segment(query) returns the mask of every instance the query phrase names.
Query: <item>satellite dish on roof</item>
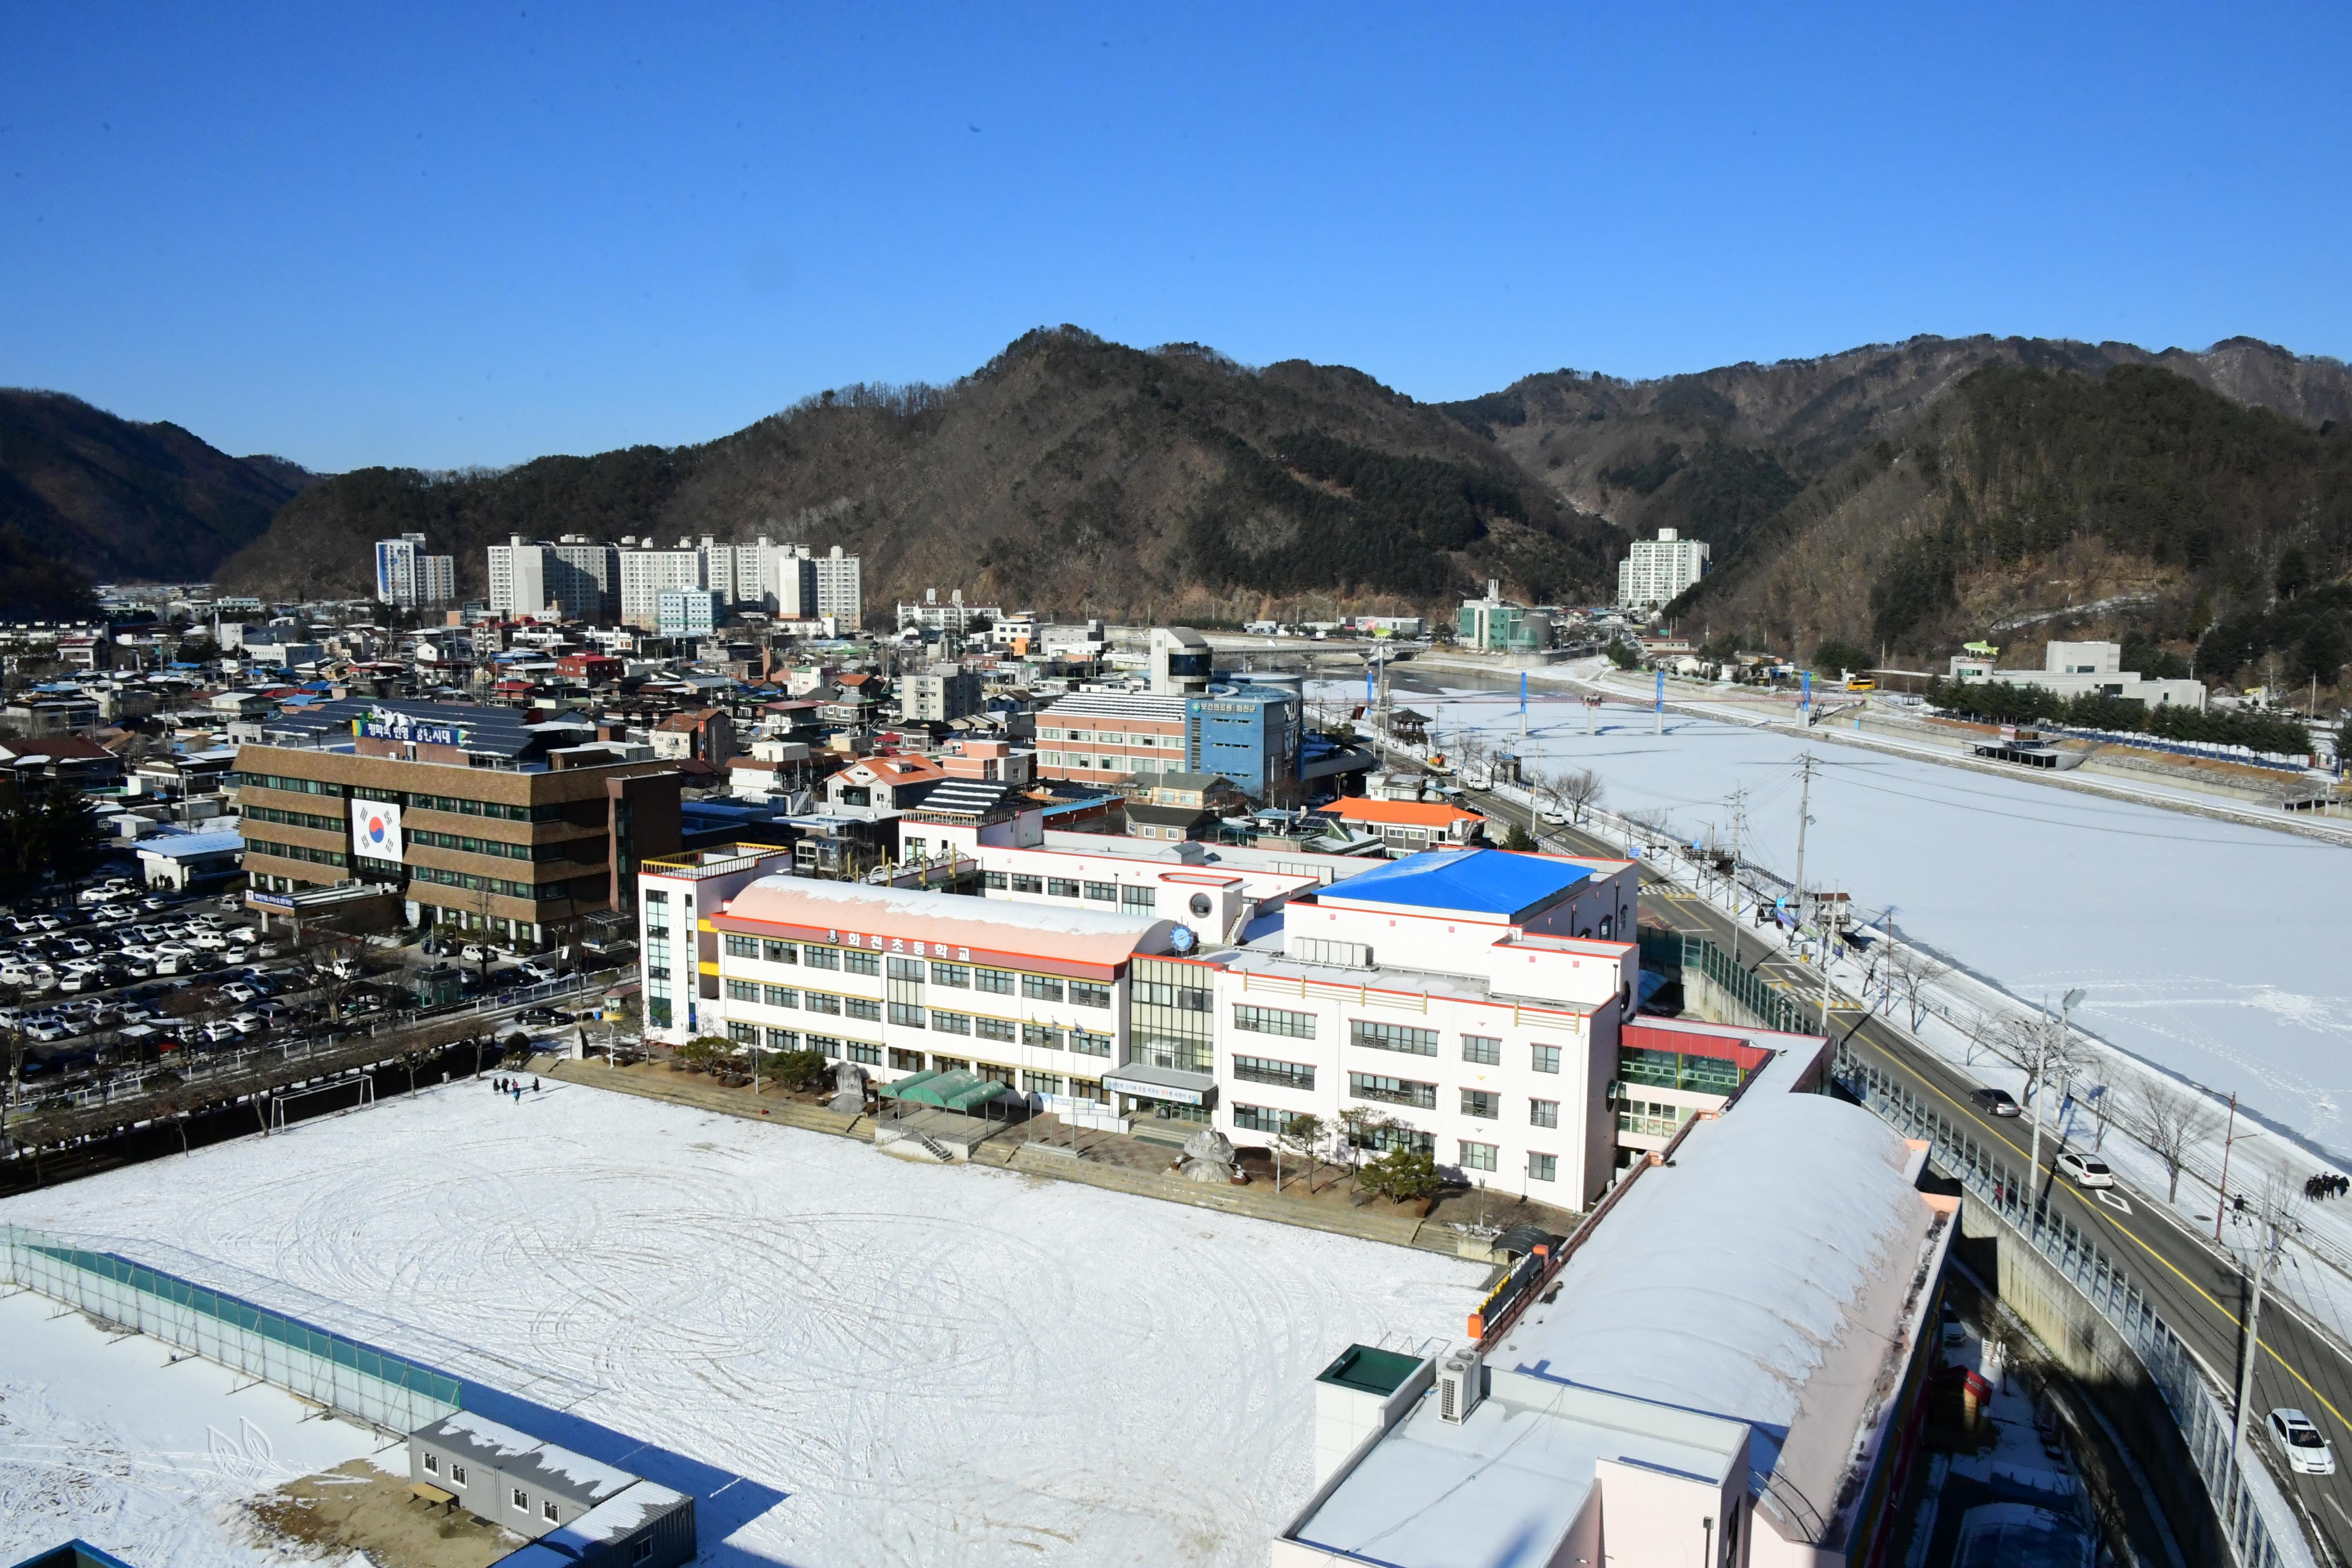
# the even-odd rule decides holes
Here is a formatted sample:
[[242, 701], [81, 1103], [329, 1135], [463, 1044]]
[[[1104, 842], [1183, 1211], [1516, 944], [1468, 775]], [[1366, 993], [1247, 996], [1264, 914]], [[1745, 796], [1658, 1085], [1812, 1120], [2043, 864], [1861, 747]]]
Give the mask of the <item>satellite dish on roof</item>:
[[1193, 950], [1198, 939], [1193, 930], [1189, 926], [1179, 924], [1171, 934], [1171, 944], [1173, 951], [1179, 954], [1188, 953]]

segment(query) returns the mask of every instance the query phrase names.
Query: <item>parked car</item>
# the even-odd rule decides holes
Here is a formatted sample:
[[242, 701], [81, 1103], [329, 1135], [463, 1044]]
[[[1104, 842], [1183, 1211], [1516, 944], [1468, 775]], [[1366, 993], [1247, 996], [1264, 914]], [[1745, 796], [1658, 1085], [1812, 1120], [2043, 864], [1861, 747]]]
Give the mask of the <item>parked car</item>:
[[249, 983], [240, 980], [231, 982], [220, 987], [219, 994], [226, 1000], [241, 1005], [254, 1002], [259, 999], [259, 994]]
[[468, 943], [462, 949], [460, 956], [465, 962], [477, 963], [488, 962], [495, 956], [490, 950], [480, 944]]
[[364, 973], [363, 966], [357, 958], [348, 955], [338, 955], [331, 960], [326, 966], [326, 973], [339, 979], [352, 980], [362, 977]]
[[241, 1037], [257, 1036], [267, 1031], [268, 1022], [259, 1014], [250, 1011], [242, 1011], [230, 1016], [226, 1022]]
[[2335, 1474], [2336, 1467], [2331, 1446], [2312, 1422], [2298, 1409], [2284, 1407], [2272, 1410], [2267, 1419], [2268, 1427], [2288, 1467], [2297, 1473], [2324, 1476]]
[[226, 1021], [214, 1021], [203, 1025], [200, 1033], [206, 1043], [216, 1044], [225, 1043], [238, 1038], [238, 1032], [235, 1026]]
[[517, 1015], [517, 1022], [528, 1025], [553, 1025], [572, 1022], [572, 1015], [561, 1009], [548, 1006], [533, 1006], [523, 1010]]
[[2112, 1188], [2116, 1184], [2111, 1169], [2102, 1161], [2092, 1155], [2071, 1150], [2061, 1154], [2058, 1163], [2060, 1169], [2065, 1172], [2077, 1186], [2086, 1189]]

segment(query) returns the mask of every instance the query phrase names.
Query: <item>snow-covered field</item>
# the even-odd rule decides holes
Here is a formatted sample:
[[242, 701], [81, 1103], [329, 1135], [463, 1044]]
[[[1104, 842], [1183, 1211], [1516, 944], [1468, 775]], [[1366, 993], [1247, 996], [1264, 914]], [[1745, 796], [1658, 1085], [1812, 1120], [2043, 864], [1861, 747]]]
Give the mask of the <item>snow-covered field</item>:
[[78, 1536], [144, 1568], [251, 1568], [286, 1561], [278, 1550], [260, 1545], [240, 1505], [295, 1479], [368, 1455], [381, 1445], [373, 1435], [335, 1421], [309, 1419], [310, 1407], [268, 1385], [241, 1386], [249, 1381], [209, 1362], [190, 1360], [168, 1365], [169, 1347], [140, 1336], [113, 1340], [93, 1323], [34, 1293], [0, 1298], [0, 1562], [13, 1563]]
[[844, 1141], [561, 1084], [516, 1104], [462, 1083], [271, 1138], [223, 1145], [0, 1203], [0, 1218], [86, 1237], [541, 1401], [740, 1476], [779, 1501], [718, 1541], [707, 1505], [703, 1561], [805, 1564], [1257, 1563], [1280, 1523], [1311, 1490], [1311, 1378], [1351, 1341], [1405, 1346], [1459, 1333], [1483, 1269], [1447, 1258], [988, 1169], [912, 1166]]
[[2111, 1043], [2225, 1095], [2237, 1090], [2256, 1113], [2344, 1161], [2352, 1153], [2352, 968], [2342, 957], [2352, 918], [2352, 859], [2343, 848], [2291, 834], [2234, 825], [1760, 729], [1668, 714], [1660, 737], [1647, 714], [1612, 704], [1591, 737], [1580, 702], [1557, 697], [1530, 702], [1528, 741], [1520, 745], [1516, 699], [1449, 682], [1442, 697], [1399, 678], [1400, 700], [1437, 716], [1431, 733], [1450, 738], [1466, 727], [1548, 767], [1591, 767], [1605, 781], [1605, 805], [1669, 821], [1683, 837], [1731, 837], [1730, 794], [1745, 789], [1748, 854], [1784, 877], [1794, 868], [1800, 754], [1816, 756], [1805, 879], [1892, 912], [1900, 931], [2030, 1002], [2086, 988], [2076, 1023]]

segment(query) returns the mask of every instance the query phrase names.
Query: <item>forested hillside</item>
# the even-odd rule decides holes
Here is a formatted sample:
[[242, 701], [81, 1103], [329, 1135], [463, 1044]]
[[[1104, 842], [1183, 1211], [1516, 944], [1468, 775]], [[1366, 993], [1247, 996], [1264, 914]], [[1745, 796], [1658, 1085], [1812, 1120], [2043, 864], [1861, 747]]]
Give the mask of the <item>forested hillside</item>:
[[266, 531], [273, 515], [310, 477], [282, 458], [231, 458], [174, 424], [133, 424], [62, 394], [0, 389], [0, 615], [37, 616], [79, 613], [87, 606], [89, 584], [101, 580], [204, 580], [226, 557]]
[[1244, 619], [1296, 599], [1328, 607], [1438, 608], [1491, 574], [1530, 599], [1583, 598], [1601, 591], [1623, 544], [1616, 530], [1576, 511], [1464, 426], [1351, 370], [1292, 362], [1251, 371], [1196, 344], [1139, 352], [1067, 327], [1031, 333], [953, 387], [853, 388], [825, 395], [705, 446], [541, 459], [499, 474], [446, 476], [380, 468], [340, 476], [305, 492], [223, 574], [236, 585], [270, 592], [362, 587], [368, 540], [415, 530], [457, 556], [462, 592], [482, 592], [483, 546], [511, 532], [790, 538], [864, 553], [872, 603], [934, 585], [1073, 614]]

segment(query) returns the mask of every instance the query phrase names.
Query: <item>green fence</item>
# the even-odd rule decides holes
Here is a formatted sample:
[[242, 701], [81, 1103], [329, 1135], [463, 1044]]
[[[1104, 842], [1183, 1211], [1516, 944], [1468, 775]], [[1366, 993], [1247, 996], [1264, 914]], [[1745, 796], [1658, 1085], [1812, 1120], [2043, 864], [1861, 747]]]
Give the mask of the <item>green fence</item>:
[[1818, 1034], [1820, 1016], [1817, 1000], [1810, 1005], [1770, 985], [1704, 937], [1685, 935], [1680, 940], [1679, 958], [1687, 989], [1689, 975], [1694, 972], [1703, 974], [1766, 1028], [1790, 1033]]
[[99, 1317], [274, 1384], [294, 1394], [386, 1430], [408, 1433], [461, 1407], [461, 1384], [453, 1376], [110, 1253], [80, 1248], [21, 1226], [5, 1226], [9, 1277], [15, 1282]]

